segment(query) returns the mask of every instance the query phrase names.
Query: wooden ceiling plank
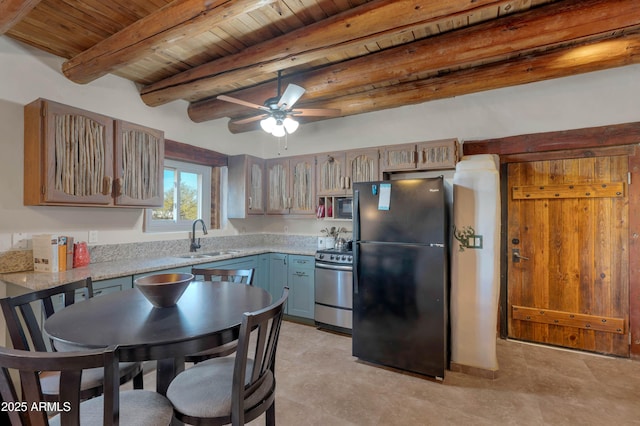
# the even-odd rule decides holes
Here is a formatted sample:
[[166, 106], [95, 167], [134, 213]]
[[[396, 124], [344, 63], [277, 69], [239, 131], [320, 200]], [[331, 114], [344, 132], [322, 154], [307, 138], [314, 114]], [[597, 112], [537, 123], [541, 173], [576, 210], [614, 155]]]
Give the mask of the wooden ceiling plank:
[[[587, 43], [569, 48], [558, 49], [503, 62], [498, 64], [490, 64], [475, 68], [463, 70], [440, 76], [398, 85], [315, 102], [298, 102], [296, 108], [340, 108], [342, 116], [378, 111], [403, 105], [409, 105], [489, 90], [563, 77], [583, 73], [640, 63], [640, 32], [603, 41]], [[188, 111], [192, 121], [207, 121], [207, 112], [192, 104]], [[230, 123], [229, 128], [232, 133], [239, 133], [257, 130], [254, 126], [235, 126]], [[323, 120], [321, 118], [305, 118], [301, 123]]]
[[69, 60], [63, 64], [63, 72], [71, 80], [78, 83], [87, 83], [116, 69], [175, 40], [198, 35], [212, 27], [263, 6], [272, 3], [277, 0], [238, 0], [234, 1], [218, 0], [207, 2], [200, 0], [176, 0], [160, 10], [145, 17]]
[[[406, 78], [422, 72], [477, 65], [482, 62], [488, 63], [531, 53], [542, 46], [547, 49], [566, 43], [577, 43], [598, 37], [602, 38], [609, 37], [613, 30], [625, 28], [629, 29], [640, 28], [640, 2], [633, 0], [617, 0], [614, 8], [610, 0], [572, 0], [558, 3], [447, 34], [413, 43], [409, 46], [401, 46], [284, 79], [285, 84], [294, 83], [306, 88], [304, 100], [327, 98], [337, 93], [353, 89], [366, 83], [373, 84], [396, 78]], [[213, 99], [204, 101], [211, 120], [239, 113], [235, 106]], [[271, 85], [267, 84], [236, 92], [232, 96], [259, 103], [266, 98], [265, 94], [271, 91]]]
[[[422, 26], [426, 23], [461, 14], [487, 6], [495, 7], [495, 3], [508, 3], [507, 1], [479, 0], [472, 2], [465, 0], [455, 0], [444, 2], [405, 0], [375, 0], [360, 6], [346, 11], [316, 23], [248, 48], [243, 51], [198, 67], [143, 88], [141, 95], [144, 102], [151, 106], [157, 106], [181, 98], [191, 100], [216, 95], [209, 90], [227, 85], [232, 81], [240, 81], [251, 78], [266, 71], [275, 71], [315, 60], [341, 50], [410, 30], [415, 26]], [[389, 16], [395, 17], [390, 21]], [[187, 95], [195, 92], [194, 96]]]
[[1, 2], [2, 6], [2, 14], [0, 14], [0, 35], [5, 33], [21, 20], [39, 4], [41, 0], [4, 0]]

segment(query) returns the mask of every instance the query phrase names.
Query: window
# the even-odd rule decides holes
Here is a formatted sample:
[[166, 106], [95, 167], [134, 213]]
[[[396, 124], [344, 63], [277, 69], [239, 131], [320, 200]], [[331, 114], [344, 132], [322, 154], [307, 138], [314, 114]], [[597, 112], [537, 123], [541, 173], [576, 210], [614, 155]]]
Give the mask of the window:
[[145, 232], [177, 231], [190, 230], [193, 220], [200, 218], [210, 227], [211, 221], [211, 167], [165, 159], [164, 166], [164, 206], [152, 209], [147, 209], [145, 213]]

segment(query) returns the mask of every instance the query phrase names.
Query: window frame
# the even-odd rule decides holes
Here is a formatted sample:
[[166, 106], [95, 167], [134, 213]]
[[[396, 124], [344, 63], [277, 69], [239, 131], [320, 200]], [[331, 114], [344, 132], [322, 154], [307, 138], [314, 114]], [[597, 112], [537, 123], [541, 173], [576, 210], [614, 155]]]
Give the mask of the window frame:
[[[166, 168], [176, 169], [178, 176], [180, 172], [194, 173], [199, 175], [198, 195], [199, 207], [198, 218], [204, 221], [209, 229], [211, 222], [212, 167], [193, 163], [185, 161], [175, 160], [165, 158], [163, 168], [163, 175]], [[153, 220], [153, 208], [145, 209], [143, 232], [148, 233], [169, 232], [190, 231], [192, 226], [193, 220], [180, 220], [179, 216], [175, 221]], [[176, 205], [176, 211], [179, 212], [180, 206], [179, 194]], [[164, 188], [165, 192], [169, 188]]]

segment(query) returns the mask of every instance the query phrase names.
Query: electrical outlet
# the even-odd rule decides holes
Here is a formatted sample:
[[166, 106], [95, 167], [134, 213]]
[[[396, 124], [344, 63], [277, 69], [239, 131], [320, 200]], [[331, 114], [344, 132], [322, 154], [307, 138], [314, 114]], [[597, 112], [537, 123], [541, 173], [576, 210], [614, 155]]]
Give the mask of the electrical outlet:
[[91, 243], [97, 243], [98, 241], [98, 231], [96, 230], [90, 230], [88, 234], [88, 242]]
[[23, 233], [13, 233], [12, 236], [12, 248], [15, 249], [20, 250], [24, 250], [28, 249], [29, 245], [29, 238], [31, 238], [31, 234]]
[[285, 234], [288, 233], [289, 229], [288, 226], [284, 226], [284, 232]]

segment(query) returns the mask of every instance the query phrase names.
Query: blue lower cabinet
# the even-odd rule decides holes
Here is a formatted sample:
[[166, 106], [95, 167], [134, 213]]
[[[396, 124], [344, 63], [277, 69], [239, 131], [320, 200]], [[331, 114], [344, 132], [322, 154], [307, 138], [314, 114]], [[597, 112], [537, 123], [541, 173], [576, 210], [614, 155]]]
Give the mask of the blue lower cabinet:
[[270, 254], [262, 254], [257, 256], [257, 267], [254, 274], [253, 281], [253, 285], [263, 289], [270, 293], [269, 283], [270, 275], [269, 277], [270, 265]]
[[288, 285], [290, 289], [288, 304], [288, 315], [311, 319], [314, 319], [314, 300], [315, 296], [314, 285], [314, 275], [315, 259], [311, 256], [289, 255], [288, 270]]
[[[287, 284], [288, 270], [287, 272], [288, 262], [288, 254], [271, 253], [269, 259], [269, 291], [274, 301], [281, 297], [283, 289]], [[288, 307], [288, 303], [285, 309], [285, 314]]]
[[314, 273], [315, 259], [311, 256], [290, 255], [277, 253], [270, 253], [269, 264], [269, 290], [274, 301], [280, 297], [285, 286], [289, 286], [289, 296], [286, 307], [285, 313], [288, 315], [310, 319], [314, 319]]

